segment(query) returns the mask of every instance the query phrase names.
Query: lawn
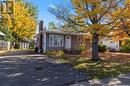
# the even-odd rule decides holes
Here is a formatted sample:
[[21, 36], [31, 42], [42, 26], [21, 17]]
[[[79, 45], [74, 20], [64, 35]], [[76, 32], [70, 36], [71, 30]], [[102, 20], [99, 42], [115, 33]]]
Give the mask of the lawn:
[[74, 67], [75, 68], [79, 70], [81, 70], [87, 73], [91, 76], [92, 79], [101, 79], [107, 77], [115, 76], [126, 73], [130, 72], [130, 54], [126, 53], [100, 53], [100, 57], [102, 58], [102, 61], [94, 62], [91, 60], [90, 55], [90, 54], [87, 56], [88, 55], [84, 56], [66, 56], [58, 57], [57, 60], [58, 62], [67, 63], [71, 63]]

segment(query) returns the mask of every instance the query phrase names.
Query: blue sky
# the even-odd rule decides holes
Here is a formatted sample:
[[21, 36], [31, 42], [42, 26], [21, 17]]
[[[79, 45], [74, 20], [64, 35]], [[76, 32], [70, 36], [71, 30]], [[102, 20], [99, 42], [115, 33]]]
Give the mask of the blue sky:
[[56, 20], [55, 16], [48, 12], [48, 8], [51, 6], [54, 6], [58, 4], [63, 4], [67, 3], [67, 0], [27, 0], [31, 2], [38, 7], [39, 14], [38, 15], [38, 20], [41, 20], [41, 18], [44, 22], [46, 27], [48, 27], [48, 23], [52, 21], [56, 22], [59, 20]]

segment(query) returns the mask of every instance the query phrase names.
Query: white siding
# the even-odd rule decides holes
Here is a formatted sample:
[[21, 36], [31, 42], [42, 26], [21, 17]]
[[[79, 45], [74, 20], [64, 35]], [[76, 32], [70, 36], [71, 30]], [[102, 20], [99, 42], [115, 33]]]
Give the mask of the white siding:
[[115, 51], [119, 51], [119, 41], [114, 41], [110, 38], [104, 38], [102, 39], [101, 39], [99, 43], [105, 45], [109, 48], [115, 49]]
[[10, 42], [2, 40], [0, 40], [0, 50], [10, 50]]

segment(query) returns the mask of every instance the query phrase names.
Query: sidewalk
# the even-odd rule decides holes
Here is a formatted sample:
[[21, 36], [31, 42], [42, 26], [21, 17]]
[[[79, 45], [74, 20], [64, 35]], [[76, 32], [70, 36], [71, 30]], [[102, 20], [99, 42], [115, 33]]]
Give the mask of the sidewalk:
[[91, 80], [82, 82], [75, 84], [69, 86], [130, 86], [130, 73], [128, 74], [123, 74], [117, 77], [105, 78], [101, 80], [97, 80], [95, 79], [96, 80]]

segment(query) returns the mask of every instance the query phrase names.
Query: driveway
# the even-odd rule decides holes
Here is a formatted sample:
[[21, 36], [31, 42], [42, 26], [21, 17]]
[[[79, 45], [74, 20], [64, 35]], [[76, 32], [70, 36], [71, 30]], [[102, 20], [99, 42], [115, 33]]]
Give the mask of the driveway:
[[79, 82], [90, 79], [89, 78], [89, 76], [85, 73], [77, 70], [72, 67], [73, 66], [69, 64], [65, 64], [57, 63], [55, 60], [55, 59], [50, 58], [43, 55], [37, 54], [30, 54], [32, 55], [27, 54], [25, 55], [18, 55], [4, 56], [0, 56], [0, 86], [69, 86], [70, 84], [74, 84], [75, 82]]

